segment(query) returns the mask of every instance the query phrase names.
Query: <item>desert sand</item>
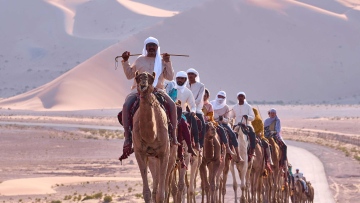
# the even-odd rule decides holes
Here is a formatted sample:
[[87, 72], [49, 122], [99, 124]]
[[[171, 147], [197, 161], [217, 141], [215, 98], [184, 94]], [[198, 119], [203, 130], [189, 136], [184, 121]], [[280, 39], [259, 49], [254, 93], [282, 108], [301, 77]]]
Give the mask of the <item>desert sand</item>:
[[[117, 159], [121, 152], [123, 139], [121, 126], [118, 124], [115, 116], [118, 110], [100, 110], [69, 112], [35, 112], [1, 109], [0, 135], [2, 140], [0, 150], [0, 160], [2, 164], [0, 179], [0, 200], [7, 202], [18, 202], [21, 198], [22, 202], [49, 202], [53, 200], [61, 200], [65, 202], [72, 202], [66, 198], [72, 199], [101, 193], [113, 197], [114, 202], [141, 202], [142, 184], [136, 161], [133, 155], [121, 164]], [[300, 168], [316, 188], [316, 202], [352, 202], [357, 199], [360, 184], [359, 161], [354, 159], [353, 155], [347, 157], [343, 151], [329, 147], [303, 142], [288, 141], [289, 147], [289, 160], [295, 168]], [[283, 123], [284, 133], [292, 132], [288, 129], [307, 130], [322, 130], [331, 133], [344, 133], [350, 135], [359, 135], [358, 118], [354, 115], [359, 115], [359, 106], [350, 105], [344, 106], [330, 106], [326, 105], [308, 106], [288, 106], [275, 106]], [[233, 200], [232, 184], [228, 181], [226, 200]], [[318, 116], [322, 124], [314, 124], [314, 115]], [[264, 114], [270, 106], [258, 106]], [[336, 123], [331, 122], [335, 116], [337, 121], [345, 121]], [[307, 135], [305, 131], [296, 136]], [[349, 166], [346, 170], [342, 169], [344, 165]], [[321, 198], [324, 194], [329, 200]], [[356, 155], [360, 155], [359, 147]], [[94, 128], [85, 128], [93, 125]], [[347, 120], [347, 116], [353, 118]], [[197, 199], [201, 198], [198, 193]]]

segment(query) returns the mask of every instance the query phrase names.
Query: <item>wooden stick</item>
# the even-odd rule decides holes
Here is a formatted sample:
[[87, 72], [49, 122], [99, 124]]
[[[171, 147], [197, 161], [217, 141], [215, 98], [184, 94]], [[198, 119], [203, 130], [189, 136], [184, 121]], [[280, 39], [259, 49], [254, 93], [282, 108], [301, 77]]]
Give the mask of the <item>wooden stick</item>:
[[[189, 57], [189, 55], [177, 54], [169, 54], [167, 55], [174, 56], [180, 56]], [[143, 54], [130, 54], [132, 55], [128, 55], [131, 56], [138, 56]], [[160, 54], [163, 55], [165, 55], [165, 53]], [[119, 57], [121, 57], [120, 55]]]
[[[123, 57], [121, 56], [116, 56], [115, 59], [115, 71], [117, 69], [118, 65], [118, 58]], [[189, 55], [177, 54], [167, 54], [171, 56], [176, 56], [189, 57]], [[139, 56], [143, 54], [141, 54], [131, 54], [128, 56]], [[160, 55], [166, 55], [164, 53]]]
[[[176, 56], [189, 57], [189, 55], [177, 54], [167, 54], [171, 56]], [[141, 54], [131, 54], [128, 56], [139, 56], [143, 54]], [[118, 58], [119, 58], [123, 56], [116, 56], [115, 59], [116, 62]], [[161, 55], [165, 55], [163, 54], [165, 53], [161, 54]]]

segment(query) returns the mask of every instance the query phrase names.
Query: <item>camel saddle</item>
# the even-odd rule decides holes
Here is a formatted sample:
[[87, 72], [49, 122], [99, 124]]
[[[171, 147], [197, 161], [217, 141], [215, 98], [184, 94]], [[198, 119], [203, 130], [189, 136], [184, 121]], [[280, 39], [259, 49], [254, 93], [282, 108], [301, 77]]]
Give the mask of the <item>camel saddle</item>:
[[[153, 93], [154, 94], [158, 101], [160, 105], [166, 113], [169, 126], [169, 133], [172, 128], [170, 124], [169, 113], [169, 109], [166, 99], [165, 101], [165, 96], [162, 94], [166, 94], [165, 93], [161, 91], [157, 91], [157, 90], [155, 87]], [[140, 96], [141, 95], [137, 94], [136, 100], [130, 108], [129, 120], [130, 128], [131, 129], [133, 129], [133, 118], [140, 105]], [[121, 125], [123, 125], [122, 120], [122, 112], [121, 110], [118, 114], [118, 120]]]

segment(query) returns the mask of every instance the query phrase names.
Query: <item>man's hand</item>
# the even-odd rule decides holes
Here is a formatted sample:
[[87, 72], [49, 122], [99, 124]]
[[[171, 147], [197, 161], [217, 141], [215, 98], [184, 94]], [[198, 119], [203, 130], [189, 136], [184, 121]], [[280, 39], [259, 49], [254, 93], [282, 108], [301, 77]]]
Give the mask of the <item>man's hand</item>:
[[170, 55], [168, 53], [164, 53], [163, 56], [163, 60], [166, 62], [170, 62]]
[[223, 116], [219, 116], [219, 121], [223, 121]]
[[128, 61], [128, 60], [130, 56], [130, 52], [126, 51], [122, 54], [122, 57], [124, 62]]
[[244, 115], [242, 116], [246, 119], [248, 119], [248, 115]]
[[191, 112], [191, 116], [195, 117], [196, 115], [196, 113], [195, 112]]

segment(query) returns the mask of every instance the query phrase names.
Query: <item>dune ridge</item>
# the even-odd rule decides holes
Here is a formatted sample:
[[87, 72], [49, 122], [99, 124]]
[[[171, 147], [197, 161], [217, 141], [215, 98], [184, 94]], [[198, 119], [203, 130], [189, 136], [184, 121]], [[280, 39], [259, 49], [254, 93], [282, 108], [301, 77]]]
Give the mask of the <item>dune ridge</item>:
[[[138, 54], [143, 46], [143, 40], [149, 36], [158, 37], [162, 52], [188, 54], [190, 58], [171, 57], [175, 72], [193, 67], [199, 71], [202, 81], [211, 92], [213, 98], [218, 90], [226, 90], [229, 96], [228, 101], [236, 101], [236, 92], [245, 91], [250, 101], [275, 101], [297, 103], [358, 103], [360, 99], [360, 88], [357, 84], [358, 79], [360, 59], [357, 55], [360, 51], [360, 19], [357, 14], [356, 6], [345, 13], [341, 14], [299, 1], [275, 0], [262, 4], [254, 0], [234, 0], [230, 1], [212, 0], [176, 15], [126, 38], [102, 51], [55, 80], [37, 89], [14, 97], [1, 100], [0, 106], [15, 108], [29, 108], [53, 110], [120, 108], [129, 90], [131, 82], [125, 78], [121, 67], [115, 72], [114, 67], [114, 57], [126, 50]], [[136, 59], [130, 58], [131, 63]]]

